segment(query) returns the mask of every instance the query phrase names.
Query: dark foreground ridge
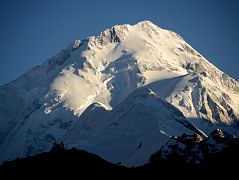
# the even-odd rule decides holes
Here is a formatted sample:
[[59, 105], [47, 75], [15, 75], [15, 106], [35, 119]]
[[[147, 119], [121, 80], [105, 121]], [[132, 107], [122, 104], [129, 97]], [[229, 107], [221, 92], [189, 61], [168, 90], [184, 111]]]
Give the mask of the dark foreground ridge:
[[42, 153], [32, 157], [17, 159], [13, 161], [5, 162], [0, 167], [0, 179], [5, 179], [13, 177], [22, 178], [29, 178], [33, 179], [38, 178], [47, 178], [51, 177], [58, 178], [68, 178], [73, 177], [78, 179], [94, 177], [99, 178], [128, 178], [128, 177], [141, 179], [156, 178], [183, 178], [190, 179], [209, 178], [207, 177], [222, 179], [222, 178], [237, 177], [238, 175], [239, 149], [239, 138], [235, 138], [229, 143], [228, 147], [219, 152], [211, 153], [206, 155], [200, 164], [188, 164], [183, 158], [181, 154], [175, 156], [175, 151], [171, 158], [162, 158], [155, 153], [151, 157], [149, 163], [139, 167], [133, 168], [129, 168], [108, 162], [96, 155], [82, 150], [73, 149], [65, 150], [63, 143], [55, 144], [50, 152]]

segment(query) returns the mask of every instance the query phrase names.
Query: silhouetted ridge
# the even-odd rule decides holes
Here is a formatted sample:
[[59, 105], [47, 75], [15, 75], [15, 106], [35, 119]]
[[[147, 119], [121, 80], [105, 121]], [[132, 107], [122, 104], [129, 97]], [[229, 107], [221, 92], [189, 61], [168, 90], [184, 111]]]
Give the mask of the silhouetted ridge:
[[[171, 138], [185, 144], [186, 148], [179, 150], [171, 151], [171, 155], [166, 158], [159, 153], [162, 149], [152, 155], [150, 159], [150, 162], [142, 166], [133, 168], [129, 168], [108, 162], [96, 155], [82, 150], [78, 150], [74, 148], [69, 150], [62, 148], [62, 142], [54, 144], [51, 152], [42, 153], [32, 157], [17, 159], [13, 161], [5, 162], [0, 167], [0, 179], [17, 177], [18, 178], [43, 178], [47, 177], [60, 178], [90, 178], [94, 177], [99, 178], [141, 178], [145, 179], [152, 178], [184, 178], [188, 179], [211, 178], [217, 178], [217, 179], [233, 177], [237, 175], [237, 170], [239, 159], [239, 138], [231, 138], [229, 142], [227, 137], [221, 137], [219, 144], [227, 144], [222, 150], [215, 152], [208, 151], [200, 163], [192, 163], [187, 161], [187, 158], [193, 157], [192, 152], [195, 158], [198, 154], [191, 148], [195, 148], [198, 144], [208, 150], [211, 148], [209, 142], [212, 136], [204, 140], [199, 140], [197, 135], [191, 136], [183, 135], [183, 137], [177, 138]], [[215, 130], [211, 135], [220, 134], [224, 133], [220, 130]], [[225, 141], [221, 139], [226, 138]], [[191, 154], [187, 154], [189, 151]]]

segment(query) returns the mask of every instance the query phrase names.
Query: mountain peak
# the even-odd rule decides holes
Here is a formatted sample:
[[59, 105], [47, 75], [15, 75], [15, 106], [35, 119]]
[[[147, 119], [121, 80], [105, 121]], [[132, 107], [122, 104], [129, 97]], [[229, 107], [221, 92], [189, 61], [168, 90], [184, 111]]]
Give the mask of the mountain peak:
[[159, 27], [152, 22], [148, 20], [145, 20], [141, 21], [134, 25], [142, 26], [146, 26], [151, 27], [149, 26], [154, 27]]
[[[90, 134], [94, 135], [100, 132], [104, 140], [108, 141], [112, 134], [106, 134], [102, 130], [104, 124], [106, 129], [119, 128], [114, 138], [130, 136], [133, 140], [128, 142], [135, 147], [140, 156], [147, 151], [142, 149], [147, 146], [144, 141], [139, 152], [137, 148], [141, 141], [141, 135], [136, 140], [134, 135], [143, 132], [152, 134], [152, 141], [148, 141], [149, 145], [160, 147], [163, 139], [168, 138], [165, 134], [170, 135], [179, 134], [193, 127], [189, 122], [193, 122], [198, 129], [206, 132], [216, 124], [225, 128], [228, 124], [231, 133], [239, 134], [238, 130], [235, 126], [239, 119], [239, 91], [239, 84], [223, 73], [210, 63], [178, 35], [174, 32], [162, 29], [149, 21], [143, 21], [133, 25], [124, 24], [114, 26], [97, 35], [82, 41], [76, 40], [68, 48], [64, 49], [41, 65], [29, 71], [13, 83], [0, 88], [0, 146], [0, 163], [5, 160], [20, 156], [31, 155], [47, 149], [53, 142], [66, 134], [79, 122], [81, 129], [75, 133], [79, 133], [82, 138], [78, 138], [85, 147], [91, 149], [96, 147], [89, 147], [91, 143], [84, 135]], [[125, 146], [124, 141], [113, 140], [116, 144], [113, 148], [122, 147], [129, 150], [129, 146]], [[124, 159], [128, 159], [130, 153], [124, 155]], [[178, 125], [183, 128], [178, 132]], [[103, 139], [95, 139], [97, 143]], [[144, 129], [147, 125], [149, 130]], [[105, 113], [109, 116], [107, 120]], [[152, 152], [153, 148], [147, 152]]]
[[153, 24], [151, 21], [145, 20], [133, 25], [125, 24], [119, 25], [115, 25], [108, 29], [107, 29], [101, 33], [100, 33], [99, 37], [102, 42], [103, 40], [103, 39], [107, 38], [109, 42], [114, 43], [119, 43], [125, 40], [130, 32], [133, 34], [136, 33], [137, 35], [139, 31], [142, 30], [146, 31], [146, 32], [150, 31], [154, 31], [155, 32], [160, 29], [157, 25]]

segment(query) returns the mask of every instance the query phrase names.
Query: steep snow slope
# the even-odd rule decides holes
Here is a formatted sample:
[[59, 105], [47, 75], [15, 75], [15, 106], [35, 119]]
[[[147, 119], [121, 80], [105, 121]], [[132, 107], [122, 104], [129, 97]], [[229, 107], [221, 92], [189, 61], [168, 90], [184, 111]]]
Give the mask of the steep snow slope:
[[62, 139], [69, 147], [75, 147], [82, 148], [100, 155], [111, 162], [117, 163], [121, 163], [124, 165], [131, 166], [142, 165], [148, 162], [151, 154], [157, 150], [168, 141], [171, 136], [178, 136], [184, 133], [191, 134], [196, 132], [205, 136], [202, 132], [195, 127], [185, 118], [181, 112], [169, 103], [162, 99], [156, 96], [154, 92], [146, 88], [141, 88], [131, 94], [112, 111], [107, 111], [102, 104], [94, 104], [88, 107], [79, 119], [75, 122]]
[[[175, 77], [153, 82], [146, 86], [153, 90], [159, 95], [164, 98], [169, 102], [179, 108], [183, 114], [198, 126], [206, 132], [210, 132], [214, 129], [216, 125], [220, 125], [222, 129], [228, 130], [232, 133], [238, 134], [237, 129], [233, 130], [234, 124], [237, 128], [238, 118], [238, 114], [236, 110], [238, 110], [238, 95], [234, 92], [226, 91], [225, 88], [211, 81], [206, 77], [201, 77], [194, 73], [189, 74]], [[231, 124], [233, 126], [227, 126]]]
[[239, 83], [223, 73], [211, 64], [175, 33], [158, 27], [149, 21], [144, 21], [134, 25], [118, 25], [104, 31], [100, 35], [90, 37], [84, 41], [76, 40], [66, 48], [40, 66], [33, 68], [16, 80], [0, 87], [0, 162], [6, 159], [10, 159], [20, 156], [27, 156], [49, 149], [54, 141], [62, 137], [68, 130], [80, 117], [87, 107], [93, 103], [102, 103], [105, 109], [110, 110], [115, 108], [131, 93], [137, 89], [146, 86], [182, 111], [184, 115], [192, 121], [206, 133], [214, 125], [224, 126], [233, 133], [238, 134], [237, 126], [239, 109]]

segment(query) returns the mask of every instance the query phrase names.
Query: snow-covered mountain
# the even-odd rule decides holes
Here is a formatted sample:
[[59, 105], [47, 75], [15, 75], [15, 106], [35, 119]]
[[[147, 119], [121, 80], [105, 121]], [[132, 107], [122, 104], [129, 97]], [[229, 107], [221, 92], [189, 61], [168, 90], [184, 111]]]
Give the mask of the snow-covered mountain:
[[96, 36], [92, 36], [82, 41], [76, 40], [67, 47], [41, 65], [33, 68], [16, 80], [0, 87], [0, 162], [22, 156], [27, 156], [49, 150], [54, 142], [61, 139], [70, 147], [75, 146], [95, 153], [115, 163], [121, 162], [125, 165], [139, 165], [145, 163], [153, 152], [157, 150], [173, 136], [177, 136], [186, 133], [197, 133], [204, 136], [216, 126], [238, 136], [239, 104], [239, 83], [222, 72], [209, 62], [188, 44], [177, 34], [171, 31], [162, 29], [148, 21], [142, 21], [135, 25], [117, 25], [104, 31]]
[[165, 100], [160, 98], [152, 91], [146, 88], [141, 88], [131, 94], [121, 103], [111, 111], [107, 111], [102, 104], [96, 103], [88, 107], [78, 120], [75, 122], [73, 127], [69, 129], [65, 136], [62, 139], [68, 146], [82, 148], [100, 155], [107, 160], [129, 166], [136, 166], [140, 164], [142, 165], [147, 162], [151, 154], [157, 149], [166, 143], [172, 135], [179, 136], [184, 132], [188, 134], [198, 133], [205, 137], [206, 135], [189, 122], [179, 110]]

